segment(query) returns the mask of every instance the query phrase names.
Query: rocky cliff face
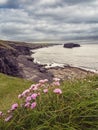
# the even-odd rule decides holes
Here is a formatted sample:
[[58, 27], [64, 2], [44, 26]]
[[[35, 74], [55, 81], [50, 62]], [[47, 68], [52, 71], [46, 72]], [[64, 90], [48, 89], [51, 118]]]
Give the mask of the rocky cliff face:
[[19, 55], [23, 54], [24, 55], [30, 54], [30, 48], [21, 46], [22, 47], [16, 46], [13, 44], [12, 47], [13, 45], [13, 49], [11, 48], [12, 49], [5, 47], [0, 47], [0, 72], [3, 73], [10, 75], [15, 76], [21, 77], [20, 72], [20, 70], [17, 59]]
[[[5, 41], [0, 41], [0, 72], [8, 75], [19, 77], [31, 80], [36, 81], [42, 78], [51, 78], [51, 74], [47, 72], [44, 68], [44, 66], [36, 64], [33, 61], [34, 59], [30, 57], [31, 53], [31, 51], [29, 50], [40, 48], [45, 46], [49, 46], [50, 45], [36, 44], [31, 44], [15, 42]], [[44, 73], [43, 71], [44, 69]]]

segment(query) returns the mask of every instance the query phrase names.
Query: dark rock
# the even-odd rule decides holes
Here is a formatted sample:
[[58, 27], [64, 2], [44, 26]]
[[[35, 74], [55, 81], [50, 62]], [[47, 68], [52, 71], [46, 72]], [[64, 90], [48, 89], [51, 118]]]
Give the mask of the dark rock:
[[66, 43], [66, 45], [65, 43], [63, 47], [66, 48], [71, 48], [76, 47], [80, 47], [80, 45], [79, 44], [71, 43]]
[[11, 56], [6, 56], [8, 57], [4, 57], [0, 58], [0, 72], [6, 74], [10, 75], [15, 76], [21, 77], [19, 73], [19, 69], [18, 64], [16, 58]]
[[41, 68], [38, 70], [42, 73], [45, 73], [46, 71], [46, 69], [45, 68]]
[[27, 60], [32, 61], [33, 63], [34, 59], [34, 58], [30, 56], [26, 56]]

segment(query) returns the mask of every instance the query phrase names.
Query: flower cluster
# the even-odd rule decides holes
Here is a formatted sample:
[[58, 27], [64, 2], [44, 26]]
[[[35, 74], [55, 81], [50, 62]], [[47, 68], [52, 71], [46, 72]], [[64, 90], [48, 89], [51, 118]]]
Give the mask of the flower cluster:
[[36, 108], [37, 104], [37, 100], [39, 96], [41, 96], [42, 93], [46, 94], [50, 91], [48, 90], [52, 90], [54, 94], [62, 94], [62, 90], [59, 88], [60, 84], [60, 79], [56, 78], [54, 78], [53, 81], [53, 83], [51, 84], [46, 83], [48, 82], [48, 79], [40, 80], [39, 81], [37, 84], [33, 84], [27, 89], [20, 94], [18, 95], [18, 99], [21, 99], [22, 101], [22, 106], [21, 104], [19, 105], [18, 103], [14, 103], [11, 107], [7, 112], [7, 116], [4, 115], [6, 114], [2, 114], [4, 113], [0, 111], [0, 117], [4, 117], [5, 122], [8, 122], [13, 116], [13, 112], [19, 108], [17, 107], [24, 107], [26, 109], [31, 109], [31, 110]]

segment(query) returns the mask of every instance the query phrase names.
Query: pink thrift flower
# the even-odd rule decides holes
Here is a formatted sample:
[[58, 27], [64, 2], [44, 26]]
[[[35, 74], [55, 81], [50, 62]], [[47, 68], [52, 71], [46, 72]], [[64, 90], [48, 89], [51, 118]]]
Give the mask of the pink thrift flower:
[[62, 90], [58, 88], [57, 88], [52, 91], [57, 94], [62, 94]]
[[39, 80], [39, 83], [44, 84], [45, 82], [45, 80]]
[[30, 91], [28, 88], [27, 90], [25, 90], [22, 94], [23, 98], [24, 97], [31, 92]]
[[34, 101], [31, 105], [31, 109], [34, 109], [36, 107], [37, 103], [35, 102]]
[[60, 84], [57, 80], [57, 82], [53, 82], [53, 85], [58, 86], [60, 86]]
[[61, 80], [58, 78], [53, 78], [53, 80], [56, 82]]
[[44, 89], [43, 92], [46, 93], [48, 92], [48, 89]]
[[30, 91], [34, 91], [38, 90], [39, 84], [33, 84], [32, 86], [31, 84]]
[[8, 109], [7, 113], [11, 113], [13, 111], [9, 110]]
[[31, 98], [35, 100], [37, 98], [38, 94], [37, 93], [33, 93], [31, 96]]
[[30, 106], [30, 102], [27, 102], [24, 106], [27, 108], [31, 107]]
[[40, 96], [40, 93], [36, 94], [39, 96]]
[[11, 110], [14, 110], [18, 108], [18, 104], [16, 103], [12, 105]]
[[48, 83], [48, 79], [44, 79], [45, 84], [47, 81]]
[[8, 116], [6, 119], [5, 117], [5, 122], [8, 122], [12, 117], [12, 115]]
[[29, 96], [26, 98], [26, 102], [31, 101], [31, 96]]
[[0, 117], [4, 114], [2, 113], [4, 112], [0, 111]]
[[18, 98], [22, 98], [22, 94], [20, 94], [19, 93]]
[[33, 88], [33, 92], [34, 91], [38, 90], [38, 87], [36, 86]]

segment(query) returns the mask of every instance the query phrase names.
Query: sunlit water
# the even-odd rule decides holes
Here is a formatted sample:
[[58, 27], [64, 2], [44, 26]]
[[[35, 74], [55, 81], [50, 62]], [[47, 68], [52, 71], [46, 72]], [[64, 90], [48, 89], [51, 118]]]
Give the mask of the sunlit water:
[[39, 62], [41, 64], [46, 64], [51, 65], [49, 64], [57, 65], [55, 64], [63, 65], [61, 64], [65, 65], [67, 64], [73, 66], [83, 68], [90, 70], [94, 70], [94, 71], [98, 72], [98, 44], [82, 44], [81, 47], [74, 48], [70, 49], [66, 48], [63, 48], [63, 45], [59, 45], [46, 48], [36, 49], [38, 50], [34, 50], [32, 51], [36, 53], [32, 55], [35, 59], [35, 61]]

